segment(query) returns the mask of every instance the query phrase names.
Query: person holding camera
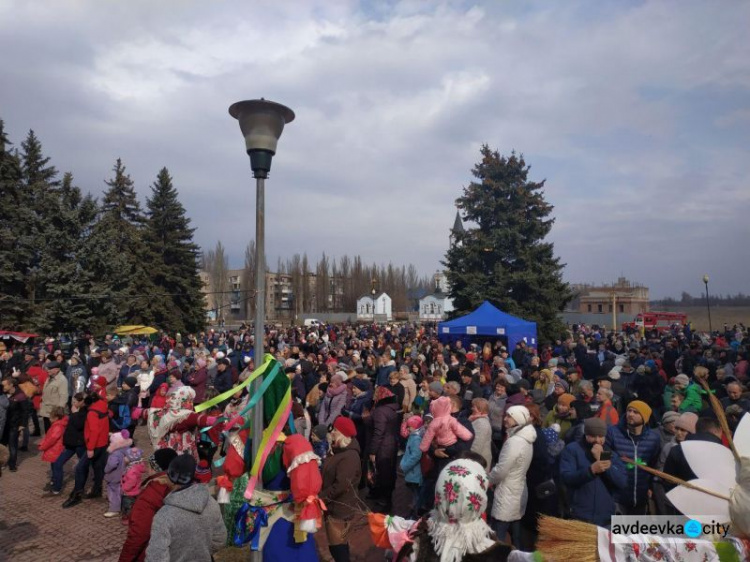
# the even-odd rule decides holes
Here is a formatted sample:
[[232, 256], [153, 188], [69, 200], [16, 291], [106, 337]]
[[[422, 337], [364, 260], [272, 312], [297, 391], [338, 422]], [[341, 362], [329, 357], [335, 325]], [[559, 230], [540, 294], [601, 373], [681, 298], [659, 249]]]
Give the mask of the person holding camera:
[[560, 478], [567, 488], [570, 502], [570, 512], [572, 518], [609, 528], [611, 516], [615, 511], [614, 491], [627, 487], [627, 473], [622, 460], [604, 447], [607, 425], [604, 420], [597, 418], [589, 418], [584, 421], [584, 437], [572, 442], [566, 446], [561, 455], [560, 464]]

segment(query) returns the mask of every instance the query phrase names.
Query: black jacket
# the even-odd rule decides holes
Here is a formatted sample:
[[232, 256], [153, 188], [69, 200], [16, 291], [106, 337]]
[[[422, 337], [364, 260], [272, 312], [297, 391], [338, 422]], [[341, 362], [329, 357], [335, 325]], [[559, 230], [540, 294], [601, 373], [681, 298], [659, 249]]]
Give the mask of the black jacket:
[[6, 426], [9, 430], [12, 428], [27, 427], [31, 408], [31, 403], [24, 393], [24, 392], [19, 389], [15, 394], [9, 397], [9, 405], [6, 417]]
[[85, 446], [85, 442], [84, 431], [87, 414], [87, 408], [82, 408], [82, 409], [69, 415], [68, 423], [63, 436], [63, 444], [68, 449], [75, 449], [79, 447]]
[[[671, 449], [664, 466], [663, 472], [687, 481], [697, 478], [686, 459], [680, 444]], [[703, 432], [690, 435], [685, 439], [692, 441], [706, 441], [716, 443], [721, 445], [722, 442], [720, 438], [710, 433]], [[666, 491], [673, 489], [676, 485], [664, 480], [663, 484]]]

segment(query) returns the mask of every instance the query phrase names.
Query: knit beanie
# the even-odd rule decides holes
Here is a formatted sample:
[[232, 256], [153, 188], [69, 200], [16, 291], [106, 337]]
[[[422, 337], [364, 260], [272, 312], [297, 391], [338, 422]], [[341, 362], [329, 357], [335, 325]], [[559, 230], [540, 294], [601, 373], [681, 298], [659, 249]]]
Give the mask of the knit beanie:
[[648, 423], [652, 413], [652, 410], [650, 406], [644, 402], [640, 400], [634, 400], [628, 404], [627, 408], [632, 408], [636, 410], [642, 416], [644, 424]]
[[212, 475], [210, 467], [207, 460], [201, 460], [198, 464], [196, 468], [194, 477], [197, 482], [205, 484], [211, 481]]
[[406, 420], [406, 424], [408, 428], [413, 429], [418, 429], [422, 427], [424, 423], [422, 419], [419, 415], [415, 415], [410, 417]]
[[138, 386], [138, 382], [136, 377], [131, 375], [132, 376], [128, 376], [123, 380], [123, 384], [128, 386], [130, 388], [128, 389], [132, 389], [136, 386]]
[[563, 388], [566, 393], [569, 391], [569, 385], [566, 381], [562, 380], [560, 380], [555, 382], [555, 386], [559, 386]]
[[318, 439], [322, 441], [326, 440], [328, 431], [328, 427], [324, 424], [318, 424], [313, 429], [313, 433]]
[[524, 426], [528, 424], [531, 418], [530, 413], [526, 407], [521, 405], [515, 405], [507, 409], [506, 414], [516, 421], [519, 426]]
[[690, 434], [694, 434], [696, 431], [696, 424], [698, 420], [698, 415], [694, 413], [690, 412], [686, 412], [681, 414], [675, 423], [675, 427], [681, 429], [688, 431]]
[[136, 447], [132, 447], [128, 449], [125, 455], [129, 462], [133, 463], [141, 461], [143, 457], [143, 453], [141, 449]]
[[574, 395], [565, 393], [567, 394], [563, 394], [558, 397], [557, 404], [559, 404], [565, 406], [570, 407], [571, 403], [575, 400], [575, 396]]
[[670, 423], [676, 422], [680, 415], [678, 412], [668, 411], [663, 414], [661, 422], [663, 426]]
[[168, 468], [167, 473], [169, 480], [175, 484], [182, 485], [186, 485], [191, 483], [195, 476], [196, 466], [196, 462], [193, 456], [187, 452], [174, 458], [171, 462]]
[[353, 386], [364, 392], [366, 392], [369, 388], [369, 383], [367, 380], [363, 379], [354, 379], [352, 385], [353, 383]]
[[690, 378], [685, 374], [678, 374], [675, 378], [675, 383], [680, 385], [684, 387], [687, 387], [690, 383]]
[[584, 419], [584, 434], [588, 436], [602, 437], [606, 436], [607, 430], [607, 426], [605, 421], [599, 418], [592, 418]]
[[436, 381], [434, 381], [429, 384], [429, 390], [441, 396], [442, 396], [443, 392], [443, 386], [440, 382]]

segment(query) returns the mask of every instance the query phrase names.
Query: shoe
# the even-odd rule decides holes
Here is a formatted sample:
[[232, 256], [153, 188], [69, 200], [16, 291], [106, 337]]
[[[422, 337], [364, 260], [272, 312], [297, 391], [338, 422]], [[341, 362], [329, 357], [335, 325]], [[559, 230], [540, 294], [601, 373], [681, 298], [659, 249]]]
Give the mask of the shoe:
[[57, 491], [51, 490], [43, 494], [42, 497], [45, 498], [58, 497], [61, 493], [61, 491]]
[[52, 489], [52, 484], [53, 483], [49, 482], [44, 486], [43, 491], [44, 492], [50, 492]]
[[120, 515], [120, 512], [109, 511], [104, 513], [104, 517], [107, 518], [112, 518]]
[[9, 471], [12, 472], [17, 472], [17, 467], [13, 466], [15, 467], [9, 467]]
[[92, 488], [90, 492], [88, 494], [84, 495], [84, 499], [97, 499], [102, 497], [102, 490], [100, 489], [94, 489]]
[[69, 508], [77, 505], [82, 502], [82, 498], [83, 494], [82, 491], [73, 491], [70, 495], [68, 499], [62, 504], [62, 508]]

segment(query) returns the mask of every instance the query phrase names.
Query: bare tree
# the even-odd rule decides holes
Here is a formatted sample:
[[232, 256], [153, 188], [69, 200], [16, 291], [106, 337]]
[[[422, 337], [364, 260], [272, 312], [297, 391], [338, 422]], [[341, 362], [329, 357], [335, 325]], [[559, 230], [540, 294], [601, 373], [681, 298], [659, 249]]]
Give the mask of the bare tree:
[[224, 247], [221, 241], [217, 241], [216, 248], [207, 252], [204, 261], [209, 278], [211, 289], [210, 301], [213, 309], [217, 312], [217, 318], [226, 314], [225, 307], [229, 300], [228, 292], [229, 288], [228, 272], [229, 266]]
[[254, 238], [248, 242], [245, 249], [244, 266], [241, 285], [244, 292], [241, 296], [244, 300], [245, 319], [253, 319], [255, 314], [255, 297], [254, 293], [255, 285], [255, 268], [256, 250]]

